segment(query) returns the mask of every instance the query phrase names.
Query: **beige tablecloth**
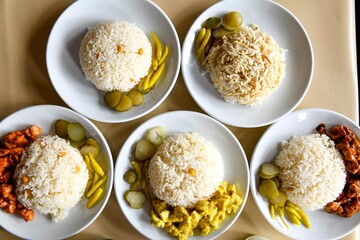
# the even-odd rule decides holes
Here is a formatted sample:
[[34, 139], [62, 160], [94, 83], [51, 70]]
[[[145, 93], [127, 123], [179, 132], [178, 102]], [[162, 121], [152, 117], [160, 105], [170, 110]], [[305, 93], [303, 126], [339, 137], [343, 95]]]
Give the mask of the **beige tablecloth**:
[[[68, 0], [0, 0], [0, 120], [15, 111], [36, 104], [52, 104], [66, 106], [52, 86], [48, 76], [45, 61], [46, 45], [50, 31], [54, 23], [64, 9], [74, 1]], [[290, 10], [302, 22], [310, 37], [314, 49], [315, 63], [313, 82], [306, 96], [298, 108], [326, 108], [342, 113], [358, 123], [358, 106], [354, 16], [354, 0], [304, 0], [300, 1], [288, 0], [278, 0], [278, 2]], [[127, 123], [111, 124], [94, 122], [104, 135], [110, 146], [115, 160], [122, 144], [135, 128], [146, 120], [160, 113], [173, 110], [190, 110], [202, 112], [193, 100], [187, 90], [180, 74], [174, 89], [166, 100], [153, 112], [139, 119]], [[141, 235], [135, 230], [125, 218], [118, 205], [113, 192], [105, 209], [96, 221], [85, 230], [71, 239], [98, 239], [102, 238], [121, 239], [144, 239]], [[269, 225], [257, 208], [250, 194], [243, 212], [236, 222], [220, 239], [242, 239], [251, 234], [259, 234], [272, 239], [287, 239]], [[184, 0], [180, 1], [170, 0], [154, 0], [168, 15], [173, 22], [182, 43], [188, 29], [199, 14], [217, 1], [213, 0]], [[266, 127], [249, 129], [229, 127], [236, 136], [243, 146], [249, 160], [256, 143]], [[0, 239], [18, 239], [0, 228]], [[358, 229], [343, 239], [360, 239], [360, 230]]]

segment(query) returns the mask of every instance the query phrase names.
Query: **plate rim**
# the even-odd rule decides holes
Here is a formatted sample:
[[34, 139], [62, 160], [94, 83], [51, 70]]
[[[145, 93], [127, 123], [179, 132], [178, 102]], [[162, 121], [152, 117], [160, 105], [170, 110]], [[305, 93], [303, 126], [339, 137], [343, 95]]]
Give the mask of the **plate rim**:
[[[47, 104], [37, 104], [18, 109], [5, 117], [0, 121], [0, 127], [4, 124], [2, 123], [8, 124], [9, 121], [17, 115], [25, 112], [37, 110], [41, 110], [41, 109], [45, 110], [50, 108], [57, 111], [64, 112], [68, 113], [75, 116], [90, 125], [96, 133], [97, 137], [104, 143], [105, 151], [103, 152], [107, 152], [109, 156], [108, 165], [109, 165], [108, 174], [107, 192], [104, 196], [103, 202], [102, 204], [94, 216], [84, 225], [80, 228], [75, 231], [71, 232], [67, 232], [60, 238], [68, 238], [76, 235], [88, 228], [91, 224], [95, 222], [101, 214], [105, 208], [110, 198], [113, 187], [114, 175], [113, 159], [111, 151], [109, 145], [99, 128], [97, 128], [95, 124], [85, 117], [77, 112], [73, 110], [59, 105]], [[0, 225], [4, 230], [15, 236], [22, 238], [33, 239], [33, 237], [26, 236], [22, 235], [19, 231], [13, 231], [13, 229], [9, 230], [6, 226]]]
[[[69, 99], [64, 97], [62, 93], [61, 95], [55, 86], [54, 79], [58, 77], [53, 75], [49, 61], [50, 57], [51, 47], [54, 37], [54, 33], [57, 27], [63, 19], [66, 14], [78, 5], [82, 4], [86, 4], [87, 1], [98, 2], [98, 4], [103, 4], [113, 0], [79, 0], [72, 3], [67, 7], [64, 10], [58, 17], [52, 27], [46, 44], [46, 48], [45, 59], [47, 72], [51, 83], [57, 94], [68, 107], [90, 119], [101, 122], [108, 123], [120, 123], [127, 122], [138, 119], [148, 114], [153, 111], [163, 103], [172, 91], [179, 77], [181, 65], [181, 47], [179, 37], [175, 27], [173, 23], [165, 12], [157, 4], [150, 0], [142, 0], [156, 9], [164, 18], [172, 31], [171, 33], [175, 39], [175, 44], [174, 49], [178, 54], [177, 58], [174, 58], [174, 74], [171, 81], [164, 94], [154, 105], [150, 107], [145, 111], [137, 115], [123, 118], [124, 117], [118, 118], [117, 117], [111, 118], [106, 118], [101, 116], [92, 116], [87, 112], [80, 111], [79, 109], [75, 109], [73, 105]], [[116, 0], [122, 2], [129, 2], [129, 0]]]
[[[201, 104], [200, 104], [198, 99], [189, 86], [189, 82], [193, 80], [185, 80], [188, 79], [184, 76], [187, 76], [184, 69], [186, 68], [185, 60], [185, 56], [188, 52], [185, 53], [184, 49], [185, 43], [194, 42], [190, 40], [191, 31], [194, 27], [196, 22], [202, 17], [209, 11], [215, 8], [219, 5], [226, 4], [223, 2], [232, 2], [232, 0], [223, 0], [214, 4], [207, 8], [201, 13], [198, 16], [194, 21], [188, 30], [185, 36], [182, 47], [181, 68], [183, 79], [188, 90], [193, 99], [201, 109], [209, 115], [223, 123], [236, 127], [248, 128], [252, 128], [261, 127], [269, 125], [278, 121], [296, 109], [303, 100], [307, 94], [313, 80], [314, 72], [315, 61], [314, 52], [311, 40], [309, 35], [304, 26], [300, 21], [290, 10], [278, 3], [274, 1], [270, 0], [254, 0], [260, 2], [266, 2], [275, 6], [281, 9], [291, 16], [296, 22], [299, 26], [304, 34], [305, 39], [309, 49], [311, 65], [310, 66], [309, 78], [306, 80], [307, 82], [306, 86], [300, 98], [295, 102], [291, 108], [285, 111], [274, 119], [267, 120], [256, 124], [250, 123], [236, 123], [229, 121], [226, 119], [221, 119], [214, 113], [209, 111]], [[242, 0], [243, 3], [247, 1]], [[191, 52], [192, 48], [189, 48]]]
[[[229, 128], [227, 127], [221, 122], [205, 114], [199, 112], [188, 110], [175, 110], [173, 111], [165, 112], [157, 115], [145, 121], [136, 128], [135, 128], [122, 145], [122, 146], [117, 155], [114, 170], [115, 174], [114, 181], [114, 191], [117, 203], [123, 214], [132, 227], [140, 234], [145, 237], [150, 238], [144, 232], [139, 230], [133, 223], [133, 222], [129, 217], [124, 211], [120, 202], [124, 202], [122, 198], [122, 190], [118, 185], [118, 180], [122, 179], [118, 172], [121, 168], [119, 167], [121, 159], [119, 159], [126, 145], [131, 144], [130, 141], [132, 138], [136, 138], [139, 134], [143, 134], [145, 132], [139, 132], [148, 122], [155, 121], [160, 118], [160, 119], [166, 117], [167, 115], [186, 114], [195, 115], [220, 126], [222, 130], [226, 131], [239, 148], [239, 149], [243, 156], [246, 167], [246, 174], [247, 182], [243, 194], [243, 201], [238, 210], [233, 217], [230, 224], [225, 228], [222, 231], [217, 237], [221, 236], [223, 234], [233, 225], [243, 212], [247, 201], [249, 199], [250, 191], [250, 174], [249, 161], [244, 150], [242, 145], [235, 135], [231, 132]], [[194, 237], [200, 237], [199, 235]]]
[[[251, 173], [256, 171], [254, 164], [254, 158], [256, 157], [258, 148], [262, 147], [261, 145], [264, 138], [271, 132], [273, 128], [275, 128], [279, 125], [283, 124], [287, 119], [300, 114], [305, 113], [314, 113], [319, 114], [324, 113], [334, 115], [347, 121], [351, 123], [356, 127], [356, 131], [360, 131], [360, 127], [355, 121], [343, 114], [327, 108], [321, 108], [313, 107], [311, 108], [305, 108], [294, 111], [289, 114], [285, 117], [268, 127], [261, 136], [258, 141], [251, 156], [250, 165], [250, 188], [252, 197], [258, 210], [261, 214], [267, 223], [274, 229], [281, 234], [287, 237], [293, 238], [294, 236], [289, 235], [287, 232], [280, 231], [281, 227], [280, 224], [276, 225], [275, 222], [270, 222], [268, 218], [262, 210], [261, 212], [260, 205], [261, 204], [258, 200], [257, 192], [258, 193], [256, 185], [257, 180], [257, 176]], [[354, 227], [345, 232], [331, 238], [332, 239], [339, 239], [344, 237], [348, 235], [352, 232], [360, 225], [360, 221]], [[316, 125], [313, 129], [315, 130]], [[301, 238], [295, 238], [298, 239], [303, 239]]]

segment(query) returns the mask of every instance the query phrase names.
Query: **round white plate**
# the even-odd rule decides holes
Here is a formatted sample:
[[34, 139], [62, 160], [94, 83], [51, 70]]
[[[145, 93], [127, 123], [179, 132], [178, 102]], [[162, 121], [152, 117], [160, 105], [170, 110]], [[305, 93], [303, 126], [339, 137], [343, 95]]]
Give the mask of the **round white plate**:
[[[172, 23], [165, 13], [156, 5], [151, 0], [77, 0], [63, 12], [54, 25], [49, 37], [47, 46], [46, 59], [48, 71], [52, 84], [59, 95], [68, 106], [85, 116], [92, 119], [103, 122], [126, 122], [140, 117], [150, 112], [163, 102], [169, 94], [174, 86], [178, 76], [180, 67], [180, 45], [177, 33]], [[145, 101], [141, 106], [133, 107], [130, 111], [124, 112], [117, 112], [106, 106], [103, 100], [104, 92], [97, 90], [95, 86], [85, 79], [79, 61], [79, 50], [81, 42], [88, 28], [105, 21], [125, 21], [134, 23], [145, 32], [151, 41], [150, 31], [154, 31], [162, 42], [170, 46], [171, 54], [167, 61], [167, 69], [160, 83], [155, 89], [145, 96]]]
[[243, 202], [236, 213], [226, 218], [218, 230], [207, 236], [193, 236], [189, 239], [213, 239], [219, 236], [231, 226], [236, 220], [242, 211], [248, 196], [249, 178], [248, 162], [242, 147], [234, 135], [221, 123], [206, 115], [199, 113], [187, 111], [175, 111], [162, 114], [150, 119], [137, 128], [129, 137], [122, 147], [116, 160], [115, 169], [114, 189], [119, 204], [128, 221], [142, 234], [149, 239], [169, 239], [170, 235], [163, 229], [157, 228], [151, 225], [150, 212], [150, 207], [148, 203], [141, 209], [137, 210], [130, 208], [124, 199], [124, 193], [129, 189], [129, 185], [123, 180], [123, 176], [126, 171], [131, 168], [130, 160], [132, 151], [135, 143], [142, 138], [147, 130], [156, 126], [163, 126], [166, 130], [169, 136], [179, 132], [187, 132], [194, 131], [212, 142], [219, 151], [223, 158], [224, 164], [224, 180], [230, 183], [235, 183], [240, 195], [243, 199]]
[[54, 134], [54, 122], [58, 119], [65, 119], [69, 121], [75, 121], [81, 123], [87, 131], [87, 135], [96, 139], [101, 146], [102, 152], [100, 157], [107, 159], [108, 177], [106, 185], [106, 193], [102, 201], [98, 203], [95, 207], [88, 209], [86, 207], [87, 200], [82, 200], [70, 210], [68, 216], [63, 220], [56, 222], [52, 221], [49, 216], [43, 215], [35, 211], [35, 219], [26, 223], [19, 214], [8, 214], [0, 208], [0, 224], [2, 228], [19, 237], [25, 239], [42, 239], [46, 240], [51, 239], [64, 239], [74, 235], [87, 228], [100, 214], [104, 208], [110, 196], [113, 183], [113, 161], [109, 146], [101, 133], [94, 124], [79, 114], [69, 109], [63, 107], [51, 105], [37, 105], [20, 110], [8, 116], [0, 122], [0, 137], [12, 131], [26, 128], [32, 125], [36, 125], [42, 128], [42, 135]]
[[281, 140], [290, 140], [293, 135], [302, 135], [316, 133], [315, 128], [321, 123], [325, 123], [328, 130], [332, 125], [344, 125], [353, 130], [358, 137], [360, 136], [360, 130], [356, 123], [341, 114], [329, 110], [321, 109], [305, 109], [293, 112], [268, 128], [257, 144], [252, 157], [250, 166], [251, 184], [251, 190], [254, 200], [265, 218], [276, 230], [289, 237], [295, 239], [301, 239], [305, 240], [310, 239], [324, 240], [339, 239], [353, 231], [360, 223], [360, 212], [349, 218], [344, 218], [334, 214], [330, 214], [325, 211], [307, 211], [306, 213], [311, 224], [310, 230], [302, 226], [297, 226], [288, 222], [289, 228], [284, 227], [277, 221], [273, 220], [270, 216], [268, 208], [268, 201], [259, 194], [257, 190], [259, 179], [257, 175], [260, 165], [265, 162], [270, 162], [274, 160], [280, 149]]
[[[276, 2], [269, 0], [228, 0], [218, 2], [203, 12], [195, 21], [189, 30], [184, 41], [182, 51], [182, 74], [187, 87], [192, 97], [205, 112], [222, 122], [231, 125], [241, 127], [257, 127], [271, 124], [296, 108], [305, 95], [310, 85], [313, 73], [313, 68], [314, 64], [312, 47], [308, 36], [304, 28], [294, 15]], [[200, 29], [202, 24], [208, 17], [215, 16], [219, 17], [230, 11], [238, 11], [243, 15], [244, 25], [257, 24], [260, 30], [265, 32], [273, 37], [280, 47], [287, 50], [286, 55], [286, 75], [282, 82], [277, 90], [263, 100], [261, 105], [251, 107], [239, 104], [235, 104], [227, 103], [216, 90], [213, 86], [209, 74], [204, 71], [200, 66], [196, 57], [194, 46], [194, 41]]]

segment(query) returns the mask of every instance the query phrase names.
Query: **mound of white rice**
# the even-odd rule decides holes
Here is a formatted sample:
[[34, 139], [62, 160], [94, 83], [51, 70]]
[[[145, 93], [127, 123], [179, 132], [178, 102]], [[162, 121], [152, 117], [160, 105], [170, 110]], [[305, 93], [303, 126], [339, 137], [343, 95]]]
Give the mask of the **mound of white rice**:
[[157, 151], [151, 160], [149, 166], [149, 179], [150, 185], [155, 196], [172, 206], [179, 206], [190, 207], [203, 198], [211, 197], [222, 181], [224, 174], [222, 157], [212, 143], [194, 132], [189, 133], [179, 133], [165, 140], [163, 144], [159, 147]]
[[54, 136], [41, 136], [27, 148], [22, 155], [21, 160], [16, 169], [14, 176], [16, 180], [16, 192], [18, 200], [26, 207], [38, 211], [42, 214], [50, 214], [53, 220], [57, 221], [66, 217], [69, 210], [79, 202], [83, 195], [88, 179], [88, 169], [79, 150], [73, 147], [64, 139]]
[[326, 204], [336, 199], [342, 191], [346, 181], [346, 169], [341, 155], [335, 147], [334, 142], [324, 134], [321, 135], [317, 133], [312, 135], [294, 136], [289, 142], [284, 141], [281, 146], [282, 149], [276, 157], [275, 163], [280, 166], [280, 172], [279, 177], [282, 184], [282, 190], [288, 195], [288, 199], [297, 204], [305, 210], [314, 210], [323, 209]]
[[90, 28], [83, 39], [81, 44], [79, 54], [81, 66], [86, 78], [96, 86], [100, 90], [106, 91], [117, 90], [124, 92], [131, 90], [140, 80], [140, 79], [148, 74], [151, 63], [152, 46], [144, 32], [133, 23], [129, 23], [124, 21], [118, 22], [109, 22], [99, 24]]

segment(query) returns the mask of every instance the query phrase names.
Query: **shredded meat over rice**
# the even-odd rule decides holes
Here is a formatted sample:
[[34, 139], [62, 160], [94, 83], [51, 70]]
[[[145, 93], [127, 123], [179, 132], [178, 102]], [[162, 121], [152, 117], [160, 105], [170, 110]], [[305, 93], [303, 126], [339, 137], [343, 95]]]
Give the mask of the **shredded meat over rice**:
[[285, 56], [284, 52], [272, 38], [272, 37], [263, 32], [258, 30], [257, 26], [253, 25], [252, 27], [243, 27], [237, 33], [218, 39], [210, 49], [206, 61], [205, 66], [210, 75], [214, 86], [217, 90], [227, 102], [249, 105], [259, 105], [264, 97], [270, 95], [279, 85], [285, 75]]

